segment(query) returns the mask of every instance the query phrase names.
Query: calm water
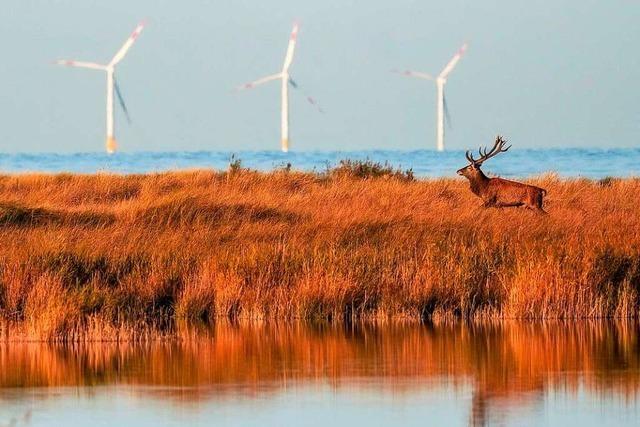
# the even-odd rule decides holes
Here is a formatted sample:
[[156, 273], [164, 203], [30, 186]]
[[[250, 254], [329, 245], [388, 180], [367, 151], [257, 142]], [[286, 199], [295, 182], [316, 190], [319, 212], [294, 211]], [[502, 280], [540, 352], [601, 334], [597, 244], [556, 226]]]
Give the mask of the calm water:
[[[197, 168], [227, 169], [231, 152], [143, 152], [139, 153], [121, 153], [111, 156], [101, 153], [57, 154], [0, 154], [0, 170], [4, 172], [42, 171], [55, 172], [63, 171], [89, 173], [100, 171], [127, 173], [162, 171], [174, 169]], [[505, 176], [527, 176], [556, 171], [560, 176], [600, 178], [607, 176], [640, 176], [640, 149], [613, 149], [609, 150], [587, 149], [562, 149], [526, 150], [514, 148], [507, 153], [490, 160], [485, 167], [486, 171]], [[368, 159], [413, 169], [416, 175], [423, 177], [454, 176], [455, 171], [466, 164], [463, 151], [451, 151], [443, 153], [427, 150], [413, 151], [308, 152], [292, 152], [287, 154], [276, 151], [246, 152], [235, 153], [243, 162], [244, 166], [261, 170], [268, 170], [290, 163], [297, 170], [326, 170], [327, 164], [334, 165], [342, 159]]]
[[577, 322], [571, 323], [500, 323], [480, 325], [405, 325], [309, 326], [290, 324], [252, 326], [220, 324], [210, 329], [183, 332], [181, 341], [147, 344], [90, 344], [69, 346], [37, 343], [0, 343], [0, 425], [112, 426], [207, 425], [308, 425], [312, 426], [365, 425], [563, 425], [600, 426], [637, 425], [640, 421], [640, 331], [638, 324]]

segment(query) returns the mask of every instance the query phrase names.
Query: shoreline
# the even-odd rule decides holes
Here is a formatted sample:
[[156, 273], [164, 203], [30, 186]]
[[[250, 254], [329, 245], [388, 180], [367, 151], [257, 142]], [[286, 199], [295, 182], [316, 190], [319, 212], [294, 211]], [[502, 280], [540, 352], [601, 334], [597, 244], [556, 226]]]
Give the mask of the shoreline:
[[476, 317], [469, 319], [451, 316], [422, 319], [414, 317], [391, 317], [375, 316], [350, 319], [258, 318], [241, 318], [233, 319], [222, 317], [204, 321], [165, 319], [164, 326], [123, 324], [119, 325], [100, 323], [101, 319], [87, 319], [92, 328], [85, 325], [75, 325], [76, 329], [64, 331], [63, 335], [37, 335], [28, 329], [24, 322], [0, 321], [0, 346], [43, 344], [62, 347], [69, 346], [116, 345], [146, 345], [155, 343], [164, 344], [197, 342], [203, 339], [215, 339], [215, 331], [220, 328], [261, 329], [299, 329], [313, 331], [340, 330], [345, 331], [363, 329], [381, 330], [404, 328], [415, 328], [427, 332], [436, 329], [445, 330], [449, 328], [489, 329], [496, 328], [586, 328], [611, 327], [637, 330], [640, 326], [640, 319], [636, 317], [618, 318], [614, 317], [600, 318], [518, 318]]
[[484, 209], [462, 179], [415, 179], [411, 173], [380, 164], [354, 161], [321, 173], [295, 172], [284, 168], [264, 173], [244, 169], [238, 164], [225, 173], [204, 170], [126, 175], [98, 174], [13, 174], [0, 177], [0, 318], [20, 323], [31, 337], [45, 340], [86, 334], [92, 321], [106, 334], [121, 328], [145, 331], [145, 325], [182, 322], [213, 322], [218, 318], [283, 320], [287, 319], [346, 321], [359, 319], [404, 317], [421, 321], [443, 318], [462, 319], [523, 319], [638, 318], [640, 311], [640, 214], [634, 201], [640, 189], [640, 180], [632, 178], [564, 179], [548, 174], [524, 181], [548, 189], [546, 208], [550, 215], [542, 217], [522, 209]]

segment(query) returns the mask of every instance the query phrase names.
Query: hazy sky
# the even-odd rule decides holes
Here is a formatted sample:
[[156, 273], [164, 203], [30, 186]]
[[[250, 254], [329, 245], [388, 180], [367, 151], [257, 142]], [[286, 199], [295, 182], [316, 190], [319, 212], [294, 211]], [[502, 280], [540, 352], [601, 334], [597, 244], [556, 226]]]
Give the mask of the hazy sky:
[[320, 102], [326, 113], [318, 114], [299, 93], [292, 91], [291, 137], [293, 150], [432, 149], [435, 145], [435, 86], [431, 83], [390, 74], [392, 68], [409, 68], [437, 74], [465, 40], [470, 48], [450, 77], [445, 90], [454, 128], [447, 130], [446, 145], [452, 149], [476, 147], [501, 132], [520, 147], [578, 146], [635, 147], [640, 143], [640, 1], [464, 1], [359, 0], [287, 1], [49, 0], [3, 0], [0, 9], [1, 87], [0, 106], [0, 152], [102, 151], [104, 143], [105, 75], [97, 71], [56, 67], [50, 62], [61, 57], [107, 63], [141, 19], [147, 19], [148, 26], [116, 72], [134, 122], [130, 127], [118, 111], [117, 135], [122, 150], [246, 150], [279, 148], [279, 85], [276, 81], [248, 92], [233, 93], [233, 86], [280, 70], [293, 19], [301, 23], [298, 47], [291, 71], [293, 78]]

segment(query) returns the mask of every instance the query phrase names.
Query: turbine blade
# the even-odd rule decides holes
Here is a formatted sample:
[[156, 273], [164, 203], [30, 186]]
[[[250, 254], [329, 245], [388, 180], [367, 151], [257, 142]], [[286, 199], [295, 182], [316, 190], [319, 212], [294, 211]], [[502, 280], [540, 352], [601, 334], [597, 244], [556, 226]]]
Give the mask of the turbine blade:
[[58, 65], [73, 67], [93, 69], [100, 70], [107, 70], [107, 66], [95, 63], [78, 61], [70, 60], [58, 60], [54, 62], [57, 66]]
[[289, 78], [289, 84], [295, 89], [301, 92], [306, 99], [309, 104], [313, 105], [320, 113], [324, 113], [324, 111], [319, 105], [314, 97], [310, 96], [304, 91], [300, 88], [299, 84], [294, 81], [293, 79]]
[[124, 113], [128, 123], [131, 124], [132, 122], [127, 108], [119, 86], [114, 76], [114, 86], [116, 95], [120, 105]]
[[294, 23], [289, 42], [284, 62], [283, 69], [283, 73], [287, 72], [292, 62], [298, 33], [299, 27], [298, 23]]
[[446, 79], [466, 51], [468, 47], [468, 43], [464, 43], [441, 72], [438, 77], [439, 78]]
[[116, 54], [111, 61], [109, 65], [113, 66], [120, 62], [134, 43], [144, 28], [146, 22], [141, 22], [136, 28], [120, 49]]
[[324, 114], [325, 112], [323, 108], [317, 103], [316, 99], [310, 96], [306, 96], [307, 101], [317, 109], [319, 113], [320, 113]]
[[423, 79], [434, 81], [436, 79], [431, 75], [429, 74], [416, 71], [408, 70], [400, 70], [394, 69], [390, 72], [394, 73], [409, 77], [413, 77]]
[[263, 84], [273, 80], [276, 80], [282, 78], [282, 74], [278, 73], [273, 75], [267, 76], [251, 82], [243, 84], [243, 85], [236, 87], [236, 90], [240, 91], [241, 90], [251, 89], [261, 84]]
[[449, 111], [447, 102], [446, 97], [443, 92], [443, 103], [445, 116], [445, 120], [449, 129], [452, 129], [452, 122], [451, 117]]

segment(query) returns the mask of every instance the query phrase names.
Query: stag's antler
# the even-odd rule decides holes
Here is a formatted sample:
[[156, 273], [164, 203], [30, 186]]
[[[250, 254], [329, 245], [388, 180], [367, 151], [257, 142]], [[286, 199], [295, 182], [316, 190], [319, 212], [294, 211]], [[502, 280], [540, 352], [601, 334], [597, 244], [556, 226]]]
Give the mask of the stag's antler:
[[502, 138], [501, 136], [497, 136], [494, 145], [488, 153], [486, 146], [483, 151], [483, 149], [479, 147], [479, 153], [481, 157], [477, 159], [474, 159], [470, 151], [466, 151], [466, 157], [470, 163], [478, 165], [482, 164], [483, 162], [492, 157], [493, 157], [502, 152], [506, 152], [512, 146], [510, 145], [505, 148], [504, 147], [507, 141]]

